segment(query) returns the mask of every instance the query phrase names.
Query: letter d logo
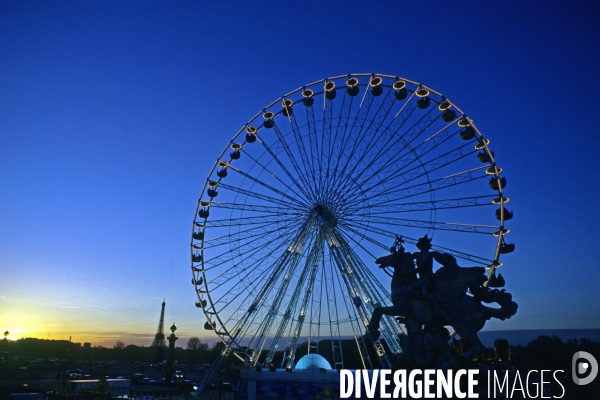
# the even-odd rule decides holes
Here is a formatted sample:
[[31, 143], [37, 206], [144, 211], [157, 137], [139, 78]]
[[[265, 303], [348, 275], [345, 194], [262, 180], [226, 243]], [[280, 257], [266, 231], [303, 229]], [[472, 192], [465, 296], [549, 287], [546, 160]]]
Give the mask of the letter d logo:
[[[572, 359], [572, 373], [573, 379], [575, 384], [580, 385], [586, 385], [590, 383], [594, 380], [597, 375], [598, 371], [598, 365], [597, 360], [589, 353], [584, 351], [580, 351], [575, 353]], [[586, 373], [591, 367], [591, 369], [588, 376], [584, 378], [577, 377]], [[578, 363], [578, 359], [583, 359], [586, 361]]]

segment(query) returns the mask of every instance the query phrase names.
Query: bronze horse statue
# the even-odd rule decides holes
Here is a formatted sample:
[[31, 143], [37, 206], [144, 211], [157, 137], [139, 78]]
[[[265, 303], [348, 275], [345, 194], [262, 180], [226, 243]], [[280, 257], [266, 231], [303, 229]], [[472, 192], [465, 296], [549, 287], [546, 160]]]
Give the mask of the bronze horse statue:
[[[408, 334], [400, 336], [404, 359], [412, 365], [422, 365], [433, 362], [436, 347], [440, 350], [440, 344], [449, 339], [448, 332], [443, 326], [452, 326], [461, 338], [469, 344], [469, 350], [464, 354], [467, 358], [480, 354], [484, 348], [477, 335], [489, 318], [506, 319], [515, 314], [518, 306], [512, 299], [511, 295], [503, 290], [491, 290], [483, 285], [486, 279], [484, 267], [463, 268], [458, 266], [455, 258], [449, 254], [437, 252], [429, 252], [430, 239], [426, 237], [421, 239], [417, 245], [421, 251], [416, 253], [405, 252], [398, 237], [390, 255], [379, 258], [375, 261], [381, 268], [393, 267], [391, 290], [392, 306], [375, 308], [368, 327], [368, 333], [373, 339], [379, 336], [378, 328], [383, 315], [396, 316], [405, 326]], [[500, 305], [500, 309], [483, 306], [482, 302], [489, 303], [496, 302]], [[434, 260], [443, 266], [433, 273], [432, 268]], [[467, 289], [473, 296], [466, 295]]]

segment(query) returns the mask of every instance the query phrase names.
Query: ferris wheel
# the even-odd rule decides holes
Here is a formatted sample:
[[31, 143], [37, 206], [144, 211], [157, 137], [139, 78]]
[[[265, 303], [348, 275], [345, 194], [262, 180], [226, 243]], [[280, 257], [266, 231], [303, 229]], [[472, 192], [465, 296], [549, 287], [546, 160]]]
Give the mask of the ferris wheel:
[[503, 193], [506, 182], [488, 141], [458, 106], [436, 91], [411, 80], [381, 74], [353, 74], [322, 79], [289, 92], [261, 110], [236, 133], [218, 157], [201, 191], [193, 224], [191, 244], [192, 282], [206, 318], [205, 328], [214, 332], [226, 346], [216, 365], [231, 353], [250, 365], [294, 369], [298, 347], [303, 343], [309, 353], [325, 352], [333, 368], [345, 368], [342, 340], [352, 338], [365, 370], [388, 364], [387, 354], [401, 352], [399, 340], [403, 327], [392, 317], [383, 317], [380, 338], [372, 343], [365, 335], [366, 326], [374, 307], [390, 305], [389, 277], [373, 263], [377, 257], [387, 254], [397, 235], [402, 237], [409, 252], [424, 234], [432, 238], [433, 250], [453, 254], [462, 266], [480, 265], [488, 267], [488, 281], [495, 278], [501, 255], [514, 250], [514, 244], [504, 242], [509, 231], [504, 224], [513, 214], [504, 207], [509, 200]]

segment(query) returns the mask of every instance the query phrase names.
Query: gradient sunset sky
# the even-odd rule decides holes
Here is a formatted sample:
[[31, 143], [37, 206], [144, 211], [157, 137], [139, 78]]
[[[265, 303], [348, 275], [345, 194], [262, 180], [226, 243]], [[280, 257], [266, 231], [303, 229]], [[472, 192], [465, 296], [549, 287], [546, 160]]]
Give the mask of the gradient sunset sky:
[[517, 245], [516, 251], [502, 260], [507, 287], [521, 307], [510, 321], [490, 321], [485, 329], [600, 328], [600, 187], [598, 174], [600, 67], [600, 1], [552, 2], [511, 0], [502, 2], [380, 1], [209, 2], [187, 1], [0, 1], [0, 331], [10, 330], [10, 340], [25, 337], [63, 339], [111, 346], [116, 340], [149, 346], [156, 330], [162, 301], [166, 297], [166, 325], [176, 322], [179, 337], [215, 338], [202, 328], [206, 318], [196, 306], [189, 265], [190, 232], [199, 191], [219, 153], [245, 122], [278, 97], [302, 85], [328, 76], [364, 72], [391, 74], [418, 81], [446, 95], [473, 119], [481, 131], [493, 141], [497, 160], [504, 169], [514, 217], [509, 240]]

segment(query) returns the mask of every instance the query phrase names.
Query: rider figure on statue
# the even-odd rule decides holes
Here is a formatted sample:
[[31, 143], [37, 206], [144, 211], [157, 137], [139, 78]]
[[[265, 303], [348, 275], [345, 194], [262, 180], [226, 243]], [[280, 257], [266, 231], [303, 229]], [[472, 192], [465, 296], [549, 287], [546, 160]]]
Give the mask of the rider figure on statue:
[[432, 278], [433, 274], [433, 260], [440, 258], [441, 253], [437, 252], [430, 252], [432, 239], [426, 235], [419, 239], [416, 246], [420, 251], [412, 254], [413, 258], [415, 259], [419, 276], [418, 281], [411, 286], [408, 291], [408, 296], [416, 298], [424, 298], [434, 306], [434, 310], [439, 313], [447, 320], [449, 316], [443, 304], [436, 295], [435, 285]]

